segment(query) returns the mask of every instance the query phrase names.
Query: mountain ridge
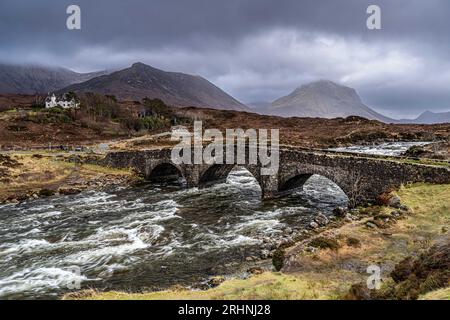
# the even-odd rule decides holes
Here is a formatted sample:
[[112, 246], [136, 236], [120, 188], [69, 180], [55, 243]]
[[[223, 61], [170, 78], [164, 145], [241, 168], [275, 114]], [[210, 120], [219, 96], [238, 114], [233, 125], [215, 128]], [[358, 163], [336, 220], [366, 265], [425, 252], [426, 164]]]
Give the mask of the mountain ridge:
[[219, 88], [201, 76], [188, 74], [177, 72], [169, 72], [158, 69], [140, 62], [136, 62], [129, 67], [109, 74], [96, 77], [84, 82], [68, 86], [58, 91], [73, 91], [77, 93], [89, 91], [104, 94], [115, 95], [118, 99], [125, 100], [140, 100], [146, 97], [151, 98], [158, 98], [170, 105], [181, 107], [188, 106], [235, 110], [240, 111], [251, 111], [248, 107]]
[[398, 121], [385, 116], [373, 110], [364, 104], [355, 89], [338, 84], [329, 80], [320, 80], [300, 86], [287, 95], [274, 100], [263, 112], [268, 114], [289, 117], [308, 117], [331, 118], [354, 116], [359, 116], [373, 120], [377, 120], [388, 123], [394, 123]]
[[450, 123], [450, 111], [446, 112], [434, 112], [427, 110], [414, 119], [400, 119], [401, 123], [407, 123], [426, 124]]
[[72, 84], [82, 82], [107, 73], [107, 71], [103, 71], [84, 73], [79, 73], [63, 67], [51, 67], [35, 65], [17, 65], [0, 63], [0, 92], [7, 94], [46, 94], [55, 91]]

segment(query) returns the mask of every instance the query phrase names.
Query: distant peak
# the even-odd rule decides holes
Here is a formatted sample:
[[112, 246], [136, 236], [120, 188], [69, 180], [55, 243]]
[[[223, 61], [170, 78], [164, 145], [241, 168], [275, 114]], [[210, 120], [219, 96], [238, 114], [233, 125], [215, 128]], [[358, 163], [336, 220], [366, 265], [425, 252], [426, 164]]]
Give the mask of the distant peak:
[[321, 79], [319, 80], [318, 80], [314, 82], [311, 83], [314, 84], [331, 84], [336, 85], [338, 84], [330, 80], [325, 79]]
[[296, 91], [302, 90], [310, 88], [321, 88], [340, 87], [344, 87], [330, 80], [322, 79], [320, 80], [319, 80], [304, 84], [298, 87], [297, 87]]
[[137, 67], [148, 66], [141, 62], [135, 62], [137, 63], [133, 63], [132, 66], [133, 67]]
[[138, 70], [146, 69], [150, 69], [157, 70], [157, 69], [149, 65], [145, 64], [141, 62], [137, 62], [132, 64], [131, 69], [140, 69]]
[[308, 84], [306, 85], [309, 86], [329, 86], [342, 87], [342, 86], [330, 80], [322, 79], [321, 80], [315, 81]]

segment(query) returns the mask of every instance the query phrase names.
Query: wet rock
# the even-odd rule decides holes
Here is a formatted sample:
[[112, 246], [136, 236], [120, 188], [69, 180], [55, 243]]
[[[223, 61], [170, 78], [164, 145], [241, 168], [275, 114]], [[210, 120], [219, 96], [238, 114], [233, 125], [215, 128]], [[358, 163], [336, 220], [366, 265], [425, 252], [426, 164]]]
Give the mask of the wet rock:
[[343, 207], [336, 207], [335, 209], [334, 207], [333, 214], [337, 217], [345, 217], [346, 213], [347, 213], [347, 209]]
[[387, 204], [390, 206], [394, 208], [400, 209], [402, 205], [401, 200], [401, 198], [397, 195], [393, 195], [388, 199]]
[[399, 210], [394, 210], [396, 211], [393, 211], [389, 214], [392, 214], [390, 215], [396, 218], [398, 218], [402, 216], [403, 216], [403, 212]]
[[76, 188], [59, 188], [58, 192], [62, 195], [72, 195], [77, 194], [81, 192], [81, 190]]
[[269, 250], [263, 249], [265, 250], [262, 250], [260, 255], [261, 259], [266, 259], [270, 257], [271, 255]]
[[258, 260], [258, 258], [254, 256], [249, 256], [244, 259], [249, 262]]
[[253, 268], [249, 268], [247, 271], [247, 272], [255, 275], [260, 274], [261, 274], [265, 271], [262, 268], [258, 267], [251, 267]]
[[268, 244], [266, 243], [270, 243], [273, 241], [271, 239], [267, 237], [263, 237], [262, 240], [263, 243]]
[[324, 226], [328, 224], [329, 222], [329, 220], [324, 214], [320, 213], [314, 218], [315, 222], [321, 226]]
[[211, 287], [216, 287], [218, 286], [226, 280], [225, 277], [221, 276], [215, 276], [208, 281], [208, 285]]
[[55, 190], [49, 189], [44, 188], [39, 191], [39, 196], [43, 197], [47, 197], [52, 196], [56, 193]]
[[317, 224], [315, 221], [312, 221], [309, 225], [309, 227], [313, 228], [311, 229], [315, 229], [319, 228], [318, 222]]
[[88, 220], [91, 216], [91, 214], [87, 213], [88, 214], [83, 214], [79, 216], [79, 219], [86, 220]]

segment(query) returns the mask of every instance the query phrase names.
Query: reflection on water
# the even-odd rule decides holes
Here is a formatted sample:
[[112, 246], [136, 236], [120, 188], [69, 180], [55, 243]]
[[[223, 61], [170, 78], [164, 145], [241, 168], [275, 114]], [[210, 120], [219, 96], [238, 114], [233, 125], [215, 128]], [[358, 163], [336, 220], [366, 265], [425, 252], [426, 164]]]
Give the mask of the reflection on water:
[[[236, 169], [230, 174], [226, 183], [203, 189], [183, 189], [177, 186], [147, 185], [131, 188], [118, 188], [106, 192], [90, 191], [76, 195], [34, 200], [19, 204], [0, 205], [0, 298], [44, 298], [55, 297], [67, 291], [67, 284], [77, 280], [81, 281], [83, 288], [95, 287], [100, 289], [129, 290], [135, 291], [164, 288], [174, 284], [192, 285], [216, 274], [233, 272], [246, 257], [259, 255], [263, 244], [281, 237], [286, 228], [304, 228], [319, 211], [329, 215], [334, 207], [346, 205], [347, 198], [338, 187], [325, 178], [313, 176], [305, 186], [304, 191], [287, 198], [266, 202], [260, 200], [261, 191], [255, 179], [244, 169]], [[78, 266], [82, 272], [78, 275], [69, 270], [73, 266]]]

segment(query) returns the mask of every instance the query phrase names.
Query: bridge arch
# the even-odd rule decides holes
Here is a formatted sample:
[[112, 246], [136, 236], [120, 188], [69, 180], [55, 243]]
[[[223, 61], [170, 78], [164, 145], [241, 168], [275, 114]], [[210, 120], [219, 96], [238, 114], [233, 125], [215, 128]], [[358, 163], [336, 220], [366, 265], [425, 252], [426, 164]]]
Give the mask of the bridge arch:
[[228, 175], [233, 169], [236, 165], [222, 164], [213, 164], [201, 172], [200, 171], [199, 184], [202, 185], [208, 185], [223, 182], [225, 181]]
[[260, 188], [263, 189], [261, 184], [259, 167], [254, 165], [245, 165], [231, 164], [233, 165], [225, 164], [214, 164], [203, 170], [200, 174], [199, 181], [199, 185], [207, 186], [208, 185], [225, 182], [232, 171], [237, 168], [243, 168], [250, 173], [252, 177], [256, 180]]
[[[314, 150], [304, 150], [292, 148], [280, 149], [280, 164], [278, 174], [272, 176], [260, 175], [260, 165], [243, 165], [247, 170], [251, 172], [258, 182], [262, 190], [262, 198], [267, 199], [276, 198], [302, 186], [309, 176], [316, 174], [326, 177], [340, 187], [348, 197], [350, 206], [376, 202], [380, 194], [398, 187], [403, 184], [411, 182], [442, 183], [450, 183], [450, 170], [444, 166], [435, 166], [397, 161], [389, 158], [385, 158], [354, 155], [343, 155]], [[186, 164], [176, 165], [171, 163], [171, 148], [162, 148], [164, 149], [111, 152], [101, 161], [103, 165], [119, 168], [133, 168], [147, 178], [152, 179], [178, 175], [185, 178], [187, 187], [197, 187], [200, 183], [209, 182], [226, 178], [233, 166], [209, 168], [212, 165], [200, 164]], [[176, 167], [178, 171], [172, 168]]]
[[303, 186], [306, 182], [313, 174], [297, 174], [297, 175], [290, 176], [292, 177], [286, 179], [283, 183], [280, 183], [279, 188], [279, 192], [284, 192], [303, 188]]
[[353, 173], [343, 174], [345, 173], [333, 174], [329, 174], [328, 172], [319, 170], [313, 170], [315, 171], [297, 172], [293, 173], [279, 180], [278, 189], [280, 195], [286, 195], [294, 192], [303, 190], [303, 187], [310, 178], [315, 175], [325, 178], [331, 182], [339, 188], [347, 197], [350, 205], [356, 200], [354, 191], [351, 187]]
[[146, 180], [153, 182], [172, 181], [185, 180], [185, 175], [184, 177], [183, 171], [180, 167], [170, 162], [161, 162], [151, 167], [147, 168], [146, 176]]

